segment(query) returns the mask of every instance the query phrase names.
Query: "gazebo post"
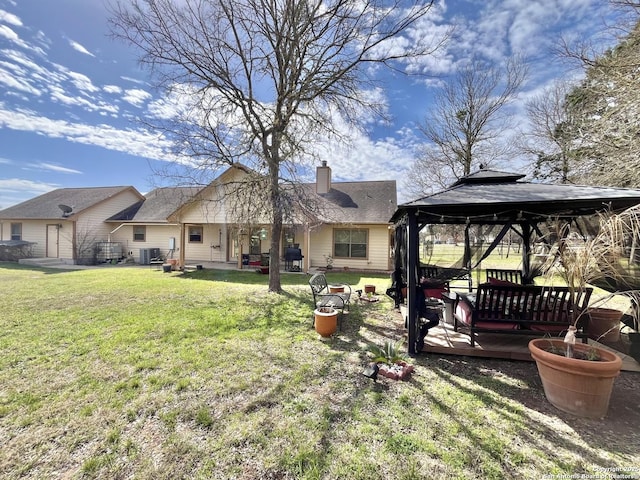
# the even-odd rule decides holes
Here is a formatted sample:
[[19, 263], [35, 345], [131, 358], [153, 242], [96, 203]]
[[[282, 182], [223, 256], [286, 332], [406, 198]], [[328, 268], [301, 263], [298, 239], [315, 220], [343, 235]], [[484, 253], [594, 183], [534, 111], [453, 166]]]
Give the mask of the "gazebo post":
[[523, 278], [527, 282], [532, 281], [531, 274], [531, 238], [532, 230], [531, 225], [527, 222], [521, 223], [523, 247], [522, 252], [522, 272]]
[[411, 356], [416, 354], [417, 333], [419, 326], [418, 311], [416, 303], [416, 298], [419, 255], [419, 235], [417, 217], [418, 211], [408, 211], [407, 232], [407, 310], [408, 344], [408, 352]]

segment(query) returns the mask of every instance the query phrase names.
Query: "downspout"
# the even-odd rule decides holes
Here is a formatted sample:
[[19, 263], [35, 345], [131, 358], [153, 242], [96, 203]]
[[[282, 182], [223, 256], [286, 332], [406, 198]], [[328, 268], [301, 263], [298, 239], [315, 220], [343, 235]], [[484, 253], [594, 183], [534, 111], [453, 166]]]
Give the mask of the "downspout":
[[180, 229], [180, 236], [181, 242], [179, 247], [179, 257], [178, 264], [179, 268], [182, 268], [185, 264], [185, 254], [186, 236], [185, 223], [179, 223]]
[[[72, 220], [72, 259], [74, 264], [76, 264], [77, 260], [77, 224], [76, 220]], [[58, 247], [58, 252], [59, 250], [59, 245]]]

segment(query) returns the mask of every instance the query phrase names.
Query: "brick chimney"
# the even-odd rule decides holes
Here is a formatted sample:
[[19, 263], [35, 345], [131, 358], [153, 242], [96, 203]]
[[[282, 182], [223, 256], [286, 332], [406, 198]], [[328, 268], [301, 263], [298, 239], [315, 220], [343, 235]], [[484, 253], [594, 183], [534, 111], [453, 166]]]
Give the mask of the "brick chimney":
[[321, 166], [317, 167], [316, 172], [316, 193], [321, 194], [325, 194], [329, 192], [331, 188], [331, 168], [327, 165], [327, 161], [323, 160]]

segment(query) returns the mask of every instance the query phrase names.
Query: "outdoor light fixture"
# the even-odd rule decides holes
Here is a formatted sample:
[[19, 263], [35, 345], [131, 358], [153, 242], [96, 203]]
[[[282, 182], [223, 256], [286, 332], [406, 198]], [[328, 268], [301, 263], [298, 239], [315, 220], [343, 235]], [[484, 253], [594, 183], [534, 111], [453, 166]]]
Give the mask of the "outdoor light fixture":
[[268, 233], [266, 229], [264, 228], [262, 228], [259, 232], [259, 237], [261, 240], [265, 240], [267, 237], [267, 233]]

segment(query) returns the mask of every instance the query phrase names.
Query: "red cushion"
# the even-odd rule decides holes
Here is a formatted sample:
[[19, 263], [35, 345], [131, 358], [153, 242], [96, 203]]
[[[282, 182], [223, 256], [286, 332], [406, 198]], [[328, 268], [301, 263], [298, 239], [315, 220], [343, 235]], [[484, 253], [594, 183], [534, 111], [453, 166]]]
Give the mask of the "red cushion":
[[443, 293], [449, 290], [445, 287], [438, 287], [436, 288], [424, 288], [423, 291], [426, 298], [433, 297], [433, 298], [442, 299], [443, 297]]

